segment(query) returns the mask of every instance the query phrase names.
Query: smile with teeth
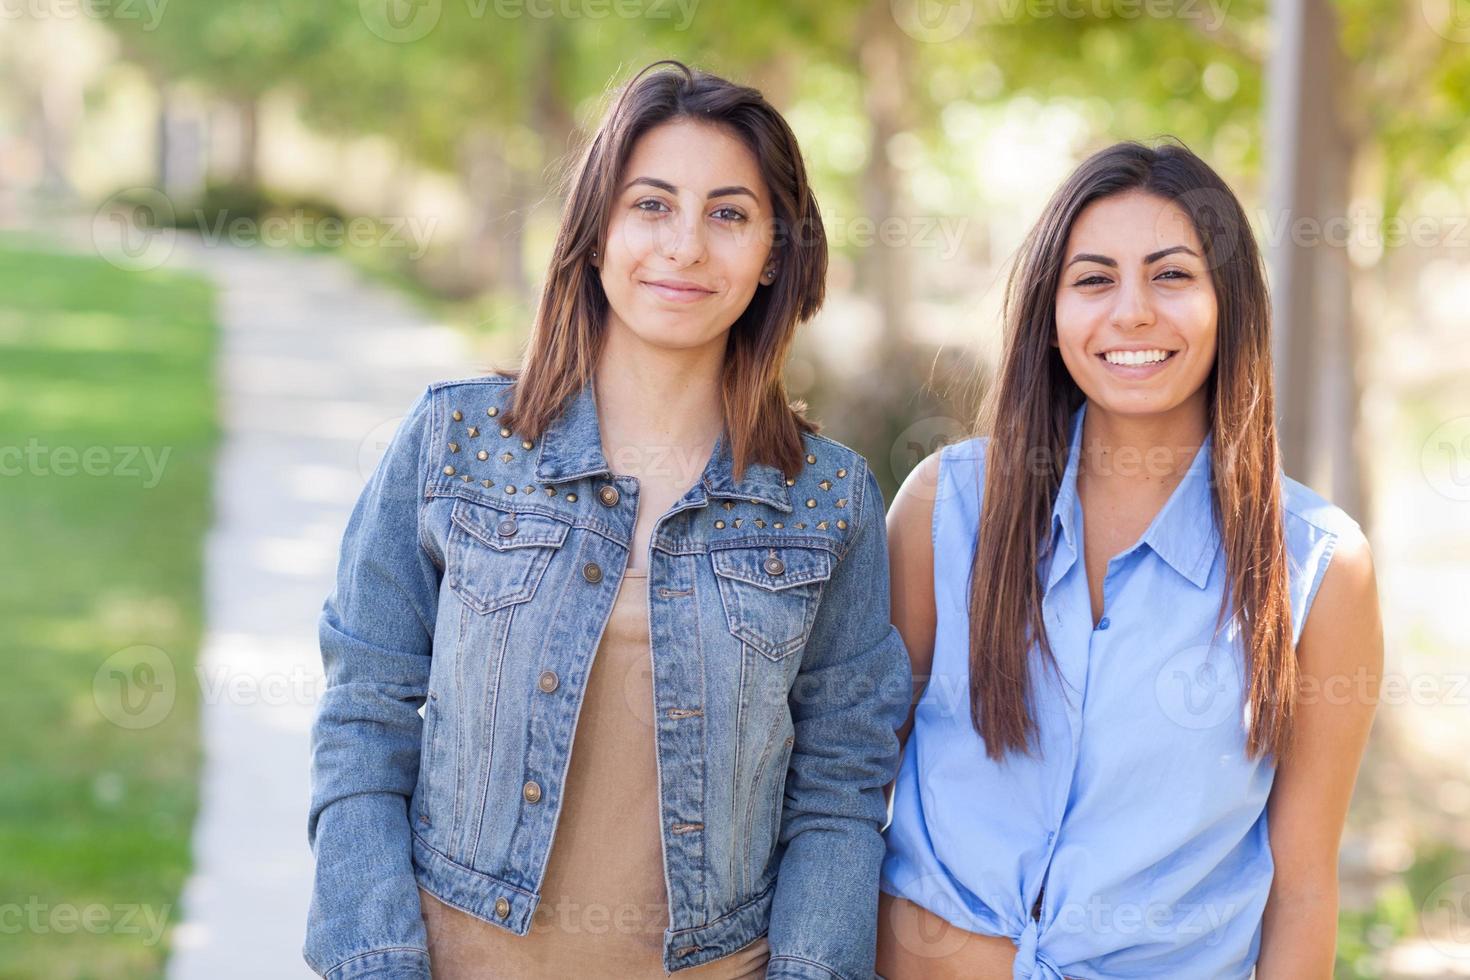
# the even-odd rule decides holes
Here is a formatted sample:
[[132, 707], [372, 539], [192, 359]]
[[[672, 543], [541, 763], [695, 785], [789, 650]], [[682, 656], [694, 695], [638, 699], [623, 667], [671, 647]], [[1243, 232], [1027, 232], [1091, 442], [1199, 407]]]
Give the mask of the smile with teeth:
[[1117, 350], [1107, 351], [1099, 355], [1110, 364], [1129, 366], [1144, 365], [1161, 362], [1172, 356], [1177, 352], [1159, 349], [1133, 351], [1125, 350]]

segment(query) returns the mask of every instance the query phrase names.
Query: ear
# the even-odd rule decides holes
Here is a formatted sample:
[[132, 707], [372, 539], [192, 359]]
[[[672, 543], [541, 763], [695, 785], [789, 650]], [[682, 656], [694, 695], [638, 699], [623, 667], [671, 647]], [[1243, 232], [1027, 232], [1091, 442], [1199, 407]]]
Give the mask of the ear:
[[761, 274], [760, 281], [761, 285], [770, 285], [774, 283], [779, 266], [779, 262], [774, 252], [768, 258]]

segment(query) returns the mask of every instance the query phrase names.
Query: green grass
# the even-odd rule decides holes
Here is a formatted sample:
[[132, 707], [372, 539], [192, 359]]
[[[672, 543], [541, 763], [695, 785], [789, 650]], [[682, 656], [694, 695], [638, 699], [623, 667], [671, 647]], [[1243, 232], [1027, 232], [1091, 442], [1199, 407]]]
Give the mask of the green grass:
[[[172, 273], [123, 271], [95, 257], [48, 254], [27, 241], [0, 239], [0, 581], [0, 961], [0, 978], [68, 980], [159, 977], [166, 957], [170, 930], [180, 919], [179, 894], [187, 874], [200, 759], [198, 685], [193, 681], [202, 620], [202, 538], [209, 521], [210, 468], [217, 435], [213, 378], [212, 290], [202, 279]], [[163, 685], [148, 703], [139, 682]], [[174, 681], [146, 672], [171, 665]]]

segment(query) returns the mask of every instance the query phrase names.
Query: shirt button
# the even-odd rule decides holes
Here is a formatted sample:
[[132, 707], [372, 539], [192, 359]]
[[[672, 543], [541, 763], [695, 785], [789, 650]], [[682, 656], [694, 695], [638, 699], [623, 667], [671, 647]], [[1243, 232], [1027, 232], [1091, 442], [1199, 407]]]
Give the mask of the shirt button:
[[535, 804], [541, 799], [542, 791], [538, 783], [533, 780], [526, 782], [523, 788], [523, 797], [529, 803]]
[[494, 913], [498, 918], [503, 919], [507, 918], [510, 912], [510, 902], [504, 897], [499, 897], [495, 900], [494, 907]]
[[1097, 627], [1098, 630], [1107, 630], [1110, 625], [1110, 619], [1105, 616], [1098, 622]]
[[498, 533], [503, 536], [511, 536], [517, 533], [518, 527], [514, 518], [507, 518], [499, 522], [497, 529]]
[[615, 486], [610, 485], [606, 485], [599, 489], [598, 494], [599, 499], [602, 504], [608, 507], [614, 507], [619, 501], [620, 497], [619, 492]]
[[582, 572], [585, 580], [590, 583], [594, 584], [601, 581], [602, 577], [602, 572], [598, 564], [594, 562], [589, 562], [584, 565]]
[[550, 670], [546, 670], [541, 673], [538, 680], [538, 686], [541, 691], [545, 693], [552, 693], [559, 687], [559, 679], [556, 673]]

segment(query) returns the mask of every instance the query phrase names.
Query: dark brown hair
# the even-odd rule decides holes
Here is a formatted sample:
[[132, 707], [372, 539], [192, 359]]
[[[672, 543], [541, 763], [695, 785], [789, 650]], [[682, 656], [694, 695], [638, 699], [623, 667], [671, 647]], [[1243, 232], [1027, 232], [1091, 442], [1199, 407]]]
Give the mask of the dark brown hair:
[[1051, 343], [1056, 334], [1055, 299], [1072, 225], [1093, 201], [1136, 190], [1171, 201], [1188, 215], [1203, 246], [1218, 305], [1217, 359], [1207, 380], [1214, 508], [1226, 558], [1227, 586], [1216, 631], [1234, 608], [1247, 663], [1248, 750], [1252, 756], [1284, 751], [1290, 738], [1297, 670], [1291, 635], [1278, 450], [1274, 422], [1269, 301], [1262, 262], [1243, 209], [1229, 188], [1207, 164], [1181, 145], [1146, 146], [1127, 141], [1090, 156], [1059, 188], [1026, 238], [1009, 281], [1005, 312], [1007, 338], [998, 377], [980, 421], [990, 432], [983, 505], [970, 586], [970, 680], [972, 723], [985, 740], [988, 755], [998, 761], [1009, 751], [1030, 752], [1036, 733], [1028, 652], [1038, 643], [1045, 663], [1056, 668], [1043, 621], [1038, 565], [1069, 452], [1070, 416], [1085, 398]]
[[788, 398], [780, 375], [798, 325], [818, 312], [824, 299], [827, 253], [825, 232], [793, 132], [760, 92], [667, 59], [647, 65], [624, 86], [588, 142], [570, 178], [565, 208], [506, 424], [534, 440], [560, 414], [567, 399], [592, 379], [600, 353], [608, 304], [598, 273], [587, 261], [593, 249], [603, 250], [619, 179], [637, 140], [655, 126], [684, 118], [723, 126], [751, 150], [772, 201], [775, 223], [773, 258], [778, 259], [775, 282], [761, 286], [729, 332], [722, 385], [722, 399], [735, 475], [740, 476], [749, 462], [767, 463], [794, 477], [803, 459], [802, 433], [816, 428]]

